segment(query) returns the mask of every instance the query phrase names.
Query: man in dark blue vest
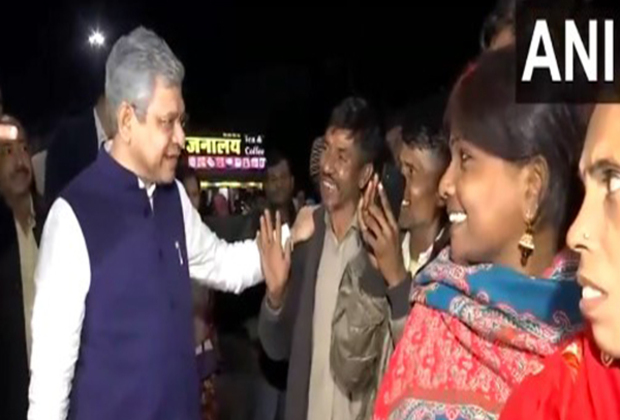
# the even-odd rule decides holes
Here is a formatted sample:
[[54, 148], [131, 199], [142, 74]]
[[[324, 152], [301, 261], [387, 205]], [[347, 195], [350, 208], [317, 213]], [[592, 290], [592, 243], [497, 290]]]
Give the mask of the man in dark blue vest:
[[[106, 65], [106, 93], [117, 129], [109, 152], [100, 151], [97, 160], [69, 184], [52, 206], [44, 231], [35, 281], [37, 287], [32, 324], [33, 344], [32, 351], [29, 420], [83, 419], [88, 420], [198, 420], [200, 403], [198, 374], [195, 361], [190, 277], [216, 289], [237, 293], [263, 280], [259, 251], [255, 240], [231, 244], [221, 240], [204, 225], [180, 183], [174, 179], [178, 158], [184, 146], [185, 107], [181, 92], [184, 68], [165, 42], [151, 31], [140, 27], [114, 44]], [[280, 229], [276, 226], [280, 250], [263, 267], [266, 272], [280, 269], [285, 260]], [[263, 224], [261, 235], [273, 235]]]

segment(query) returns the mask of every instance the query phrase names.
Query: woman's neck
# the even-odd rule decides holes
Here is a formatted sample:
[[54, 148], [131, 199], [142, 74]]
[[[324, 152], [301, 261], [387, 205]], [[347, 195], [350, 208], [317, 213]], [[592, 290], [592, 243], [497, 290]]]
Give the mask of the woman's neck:
[[506, 254], [508, 255], [495, 262], [500, 264], [505, 265], [525, 275], [532, 277], [541, 277], [544, 273], [552, 264], [558, 252], [557, 241], [557, 232], [553, 229], [548, 228], [542, 230], [534, 235], [534, 241], [535, 249], [529, 257], [525, 265], [522, 265], [522, 254], [518, 245], [514, 246], [514, 250], [509, 250]]

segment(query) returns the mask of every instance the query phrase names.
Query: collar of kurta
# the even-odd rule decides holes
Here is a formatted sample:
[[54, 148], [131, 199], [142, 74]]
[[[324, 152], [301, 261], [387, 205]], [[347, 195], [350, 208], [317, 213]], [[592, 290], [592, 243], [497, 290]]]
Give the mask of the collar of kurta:
[[[346, 230], [346, 232], [342, 240], [343, 242], [351, 234], [359, 232], [360, 229], [359, 224], [358, 212], [356, 211]], [[330, 213], [326, 210], [324, 214], [324, 221], [327, 231], [335, 237], [335, 234], [332, 227]]]
[[431, 258], [436, 245], [444, 234], [444, 228], [442, 228], [432, 244], [431, 244], [427, 250], [419, 254], [416, 260], [413, 260], [410, 253], [410, 232], [406, 233], [403, 239], [402, 244], [403, 261], [406, 267], [413, 277], [415, 276], [420, 268], [430, 261], [430, 257]]
[[[35, 214], [34, 202], [31, 194], [29, 197], [29, 214], [27, 223], [26, 230], [32, 230], [36, 228], [37, 227], [36, 212]], [[20, 229], [23, 233], [24, 229], [21, 226], [21, 225], [17, 218], [14, 216], [15, 223], [16, 227]]]

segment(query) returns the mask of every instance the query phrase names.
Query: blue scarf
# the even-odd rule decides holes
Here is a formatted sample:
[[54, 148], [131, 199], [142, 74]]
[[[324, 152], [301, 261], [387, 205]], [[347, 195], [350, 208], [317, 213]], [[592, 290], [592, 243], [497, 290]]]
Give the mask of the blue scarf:
[[512, 342], [518, 332], [524, 332], [539, 339], [534, 341], [528, 340], [526, 349], [540, 354], [535, 347], [541, 343], [558, 344], [571, 337], [583, 328], [583, 321], [578, 305], [581, 295], [581, 289], [576, 280], [576, 273], [579, 261], [574, 253], [567, 251], [558, 254], [550, 268], [543, 274], [543, 278], [533, 278], [503, 266], [487, 264], [471, 266], [460, 266], [449, 260], [450, 250], [448, 246], [428, 265], [416, 277], [412, 291], [411, 300], [450, 314], [459, 319], [480, 335], [492, 340]]

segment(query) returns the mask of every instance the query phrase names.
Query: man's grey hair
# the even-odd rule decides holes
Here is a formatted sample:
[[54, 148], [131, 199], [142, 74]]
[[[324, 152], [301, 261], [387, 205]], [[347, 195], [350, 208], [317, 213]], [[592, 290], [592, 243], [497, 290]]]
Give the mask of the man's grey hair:
[[110, 109], [110, 116], [114, 125], [117, 126], [117, 112], [122, 103], [125, 102], [133, 106], [139, 117], [144, 117], [153, 94], [156, 78], [160, 78], [168, 87], [181, 87], [185, 73], [184, 67], [163, 39], [158, 36], [152, 31], [143, 27], [139, 27], [130, 33], [120, 38], [115, 44], [107, 60], [106, 69], [105, 93]]

